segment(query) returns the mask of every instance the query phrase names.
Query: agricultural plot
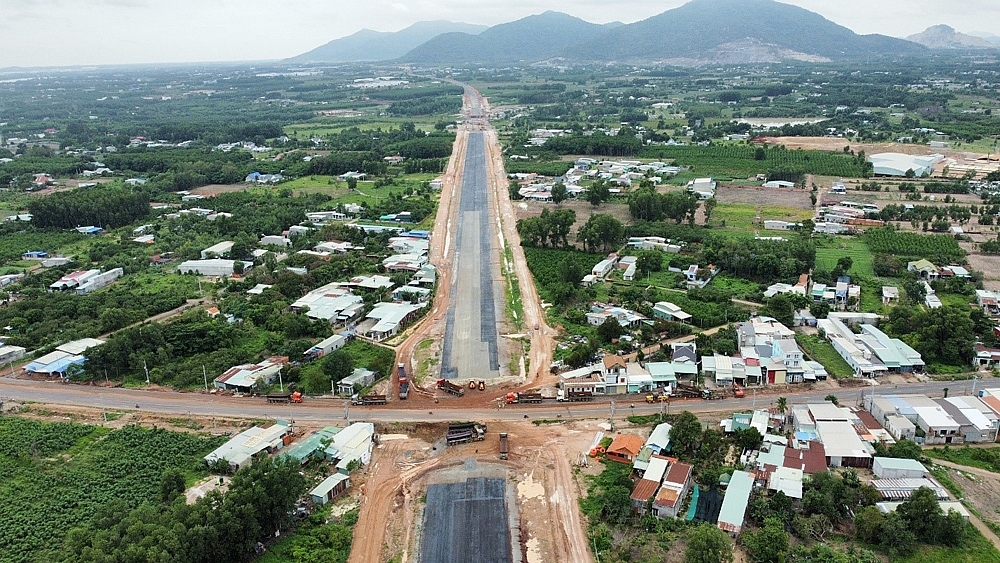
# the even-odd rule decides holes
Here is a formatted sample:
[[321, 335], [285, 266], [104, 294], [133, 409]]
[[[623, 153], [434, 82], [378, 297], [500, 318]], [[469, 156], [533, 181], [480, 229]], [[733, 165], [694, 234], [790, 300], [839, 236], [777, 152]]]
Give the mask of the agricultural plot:
[[896, 231], [890, 228], [874, 228], [867, 231], [864, 235], [864, 239], [872, 253], [879, 254], [887, 254], [899, 257], [922, 257], [934, 261], [962, 260], [966, 254], [960, 247], [956, 239], [946, 235], [923, 235], [911, 232]]
[[866, 174], [865, 163], [850, 155], [822, 151], [788, 150], [781, 148], [767, 148], [761, 153], [757, 152], [757, 147], [746, 145], [702, 146], [659, 146], [647, 147], [639, 155], [646, 158], [672, 159], [676, 164], [689, 167], [698, 174], [729, 178], [744, 178], [756, 175], [778, 172], [825, 175], [849, 178], [862, 177]]
[[0, 472], [4, 477], [4, 485], [0, 489], [0, 505], [4, 506], [4, 517], [0, 519], [0, 563], [20, 563], [57, 560], [65, 534], [71, 528], [86, 523], [97, 508], [112, 500], [124, 501], [131, 509], [144, 502], [159, 500], [161, 476], [166, 469], [180, 469], [190, 481], [208, 474], [200, 458], [222, 442], [222, 438], [210, 438], [131, 426], [112, 431], [97, 427], [62, 423], [44, 423], [16, 417], [0, 418]]
[[721, 203], [713, 211], [710, 224], [719, 228], [720, 232], [728, 234], [752, 234], [756, 232], [762, 236], [790, 236], [795, 234], [778, 231], [763, 231], [763, 220], [779, 220], [791, 222], [798, 222], [812, 218], [814, 213], [811, 209], [804, 209], [789, 207], [770, 206], [764, 207], [756, 205], [736, 203]]
[[831, 271], [835, 268], [839, 259], [843, 257], [849, 257], [852, 261], [852, 266], [848, 274], [855, 276], [874, 276], [872, 254], [864, 240], [855, 238], [841, 237], [833, 237], [820, 240], [817, 245], [815, 266], [817, 270]]

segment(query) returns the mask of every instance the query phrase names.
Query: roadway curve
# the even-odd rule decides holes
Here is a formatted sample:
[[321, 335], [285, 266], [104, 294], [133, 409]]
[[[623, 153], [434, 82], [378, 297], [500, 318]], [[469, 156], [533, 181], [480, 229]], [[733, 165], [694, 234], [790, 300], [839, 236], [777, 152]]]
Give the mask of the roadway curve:
[[[422, 407], [432, 409], [398, 408], [406, 403], [399, 401], [383, 407], [349, 407], [343, 399], [307, 398], [304, 404], [282, 405], [268, 404], [263, 398], [222, 396], [203, 393], [184, 393], [165, 391], [99, 387], [20, 379], [2, 378], [0, 382], [0, 397], [6, 400], [129, 411], [145, 412], [208, 417], [243, 418], [294, 418], [299, 421], [327, 424], [343, 421], [348, 413], [351, 419], [378, 422], [438, 422], [470, 418], [483, 421], [510, 421], [522, 419], [591, 419], [608, 417], [611, 398], [606, 398], [590, 403], [558, 403], [551, 401], [536, 405], [511, 405], [504, 409], [488, 408], [453, 408], [444, 403]], [[703, 414], [735, 411], [768, 406], [777, 398], [773, 395], [762, 396], [755, 401], [748, 392], [747, 398], [710, 401], [695, 399], [673, 401], [669, 408], [673, 411], [686, 410]], [[944, 387], [949, 387], [951, 397], [971, 392], [972, 380], [875, 386], [877, 395], [896, 393], [917, 393], [940, 396]], [[784, 394], [790, 405], [821, 401], [832, 393], [844, 404], [856, 404], [863, 393], [869, 395], [871, 386], [831, 391], [807, 391]], [[639, 395], [615, 396], [617, 420], [632, 414], [651, 414], [661, 411], [661, 405], [647, 405]]]

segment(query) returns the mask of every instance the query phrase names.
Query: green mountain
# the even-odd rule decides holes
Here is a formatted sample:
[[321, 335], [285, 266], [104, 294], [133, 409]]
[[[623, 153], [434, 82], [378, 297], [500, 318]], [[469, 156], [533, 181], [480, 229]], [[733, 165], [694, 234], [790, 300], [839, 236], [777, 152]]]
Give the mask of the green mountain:
[[926, 53], [925, 47], [912, 42], [880, 35], [859, 35], [808, 10], [770, 0], [692, 0], [686, 4], [653, 17], [608, 32], [563, 51], [562, 56], [579, 61], [654, 62], [695, 65], [702, 64], [772, 62], [792, 59], [818, 61], [853, 59], [876, 56], [894, 56]]
[[288, 62], [329, 62], [333, 63], [390, 60], [399, 58], [414, 48], [442, 34], [458, 32], [472, 36], [486, 30], [487, 26], [442, 21], [418, 22], [398, 32], [380, 32], [364, 29], [352, 35], [331, 41], [306, 53], [287, 59]]
[[492, 27], [477, 35], [465, 33], [449, 33], [438, 36], [423, 44], [418, 46], [401, 58], [403, 62], [423, 64], [499, 64], [523, 61], [532, 62], [553, 57], [570, 46], [597, 36], [603, 32], [621, 27], [621, 22], [603, 25], [593, 24], [566, 14], [549, 11], [542, 14], [530, 16], [516, 21]]

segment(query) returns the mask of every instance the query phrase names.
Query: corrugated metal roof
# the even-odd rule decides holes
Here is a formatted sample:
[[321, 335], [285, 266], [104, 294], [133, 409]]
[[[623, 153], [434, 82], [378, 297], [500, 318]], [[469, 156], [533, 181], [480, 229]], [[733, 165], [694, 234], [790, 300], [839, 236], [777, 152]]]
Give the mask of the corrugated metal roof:
[[636, 484], [632, 492], [631, 497], [632, 501], [646, 502], [653, 498], [659, 486], [659, 482], [646, 479], [640, 479]]
[[725, 531], [737, 533], [741, 530], [750, 495], [753, 487], [754, 479], [751, 474], [743, 471], [734, 471], [725, 494], [718, 521], [718, 526]]

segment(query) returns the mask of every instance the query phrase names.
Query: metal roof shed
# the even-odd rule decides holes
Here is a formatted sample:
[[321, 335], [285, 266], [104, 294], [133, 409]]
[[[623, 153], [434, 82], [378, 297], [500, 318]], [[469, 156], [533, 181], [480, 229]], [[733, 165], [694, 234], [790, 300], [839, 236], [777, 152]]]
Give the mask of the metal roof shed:
[[350, 486], [350, 479], [348, 475], [340, 473], [334, 473], [328, 477], [309, 493], [314, 503], [319, 504], [325, 504], [334, 498], [346, 491]]
[[922, 478], [927, 474], [927, 470], [922, 464], [915, 460], [911, 459], [905, 459], [881, 457], [875, 457], [873, 464], [873, 472], [876, 477], [884, 479], [915, 478]]
[[734, 471], [724, 498], [718, 520], [718, 527], [731, 534], [738, 535], [741, 531], [750, 496], [754, 482], [753, 476], [749, 473], [742, 471]]

